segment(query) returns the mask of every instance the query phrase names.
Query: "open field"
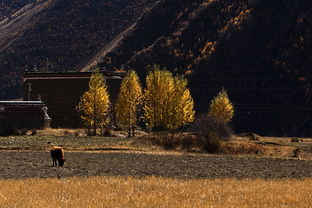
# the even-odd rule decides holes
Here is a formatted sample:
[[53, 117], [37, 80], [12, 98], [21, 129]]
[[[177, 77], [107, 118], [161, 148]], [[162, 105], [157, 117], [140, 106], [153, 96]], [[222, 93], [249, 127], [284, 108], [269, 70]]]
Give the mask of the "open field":
[[[308, 157], [301, 159], [293, 157], [293, 150], [299, 147], [306, 150], [305, 155], [310, 155], [311, 143], [297, 142], [292, 142], [288, 139], [259, 138], [256, 140], [251, 140], [239, 137], [230, 141], [227, 145], [232, 145], [231, 148], [236, 148], [240, 150], [234, 154], [222, 154], [216, 155], [198, 152], [192, 152], [174, 150], [168, 151], [164, 150], [159, 147], [151, 146], [147, 144], [140, 144], [136, 138], [116, 137], [95, 137], [75, 136], [69, 135], [54, 136], [48, 135], [0, 137], [0, 167], [0, 178], [8, 179], [23, 178], [56, 178], [102, 176], [130, 176], [137, 177], [154, 176], [189, 179], [214, 178], [264, 178], [268, 179], [293, 178], [308, 178], [312, 177], [312, 160]], [[64, 147], [66, 160], [64, 168], [52, 167], [52, 162], [50, 156], [49, 150], [52, 145], [58, 145]], [[256, 150], [250, 152], [249, 149]]]
[[39, 151], [0, 151], [0, 178], [8, 179], [21, 178], [61, 178], [72, 177], [109, 176], [132, 176], [136, 177], [155, 176], [189, 179], [208, 178], [269, 178], [275, 179], [286, 178], [308, 178], [312, 177], [312, 161], [308, 160], [263, 158], [251, 157], [243, 157], [219, 155], [198, 155], [167, 153], [124, 151], [76, 152], [65, 152], [66, 161], [63, 168], [53, 167], [49, 152]]
[[[196, 151], [187, 151], [176, 149], [168, 151], [164, 150], [160, 147], [152, 146], [136, 138], [116, 137], [90, 137], [73, 135], [69, 131], [65, 134], [57, 135], [18, 136], [0, 137], [0, 207], [131, 207], [265, 207], [311, 207], [312, 176], [311, 143], [309, 139], [299, 139], [300, 143], [291, 138], [271, 138], [265, 137], [251, 138], [239, 136], [228, 143], [232, 149], [238, 149], [232, 154], [209, 154]], [[49, 149], [53, 145], [64, 146], [66, 160], [64, 168], [52, 167]], [[293, 151], [299, 147], [304, 153], [303, 159], [293, 158]]]
[[140, 178], [126, 177], [92, 177], [90, 178], [47, 179], [7, 180], [0, 180], [0, 207], [27, 207], [31, 208], [40, 207], [52, 208], [65, 207], [153, 207], [176, 207], [187, 208], [191, 207], [198, 208], [206, 207], [217, 208], [264, 208], [285, 207], [283, 208], [311, 207], [312, 199], [310, 195], [312, 190], [312, 179], [298, 180], [284, 179], [280, 180], [248, 179], [241, 180], [233, 179], [203, 179], [189, 180], [173, 179], [153, 177]]

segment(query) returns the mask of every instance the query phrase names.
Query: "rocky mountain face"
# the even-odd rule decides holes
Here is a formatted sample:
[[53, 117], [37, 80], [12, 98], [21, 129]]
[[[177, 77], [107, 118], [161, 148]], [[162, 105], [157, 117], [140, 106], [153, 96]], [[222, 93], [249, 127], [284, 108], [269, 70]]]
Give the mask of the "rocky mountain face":
[[299, 1], [293, 0], [281, 1], [259, 0], [196, 0], [192, 1], [184, 0], [161, 0], [150, 12], [146, 13], [121, 42], [121, 43], [103, 58], [98, 65], [108, 69], [127, 69], [132, 68], [138, 71], [143, 79], [147, 73], [151, 64], [157, 64], [168, 69], [174, 73], [182, 73], [189, 78], [191, 91], [196, 103], [197, 113], [206, 113], [211, 99], [224, 87], [235, 105], [236, 115], [232, 124], [237, 132], [248, 131], [254, 131], [260, 134], [271, 135], [312, 135], [311, 87], [312, 37], [312, 2], [307, 0]]
[[197, 114], [207, 113], [210, 100], [223, 88], [226, 89], [235, 107], [235, 117], [232, 124], [236, 132], [252, 131], [264, 135], [294, 135], [299, 136], [312, 135], [312, 93], [311, 89], [312, 41], [312, 2], [308, 0], [193, 0], [141, 0], [137, 1], [131, 0], [45, 0], [29, 1], [15, 0], [15, 7], [6, 0], [1, 1], [8, 9], [0, 9], [0, 98], [12, 98], [20, 96], [21, 72], [26, 70], [47, 71], [92, 70], [96, 65], [105, 70], [135, 69], [140, 74], [142, 82], [153, 64], [157, 64], [175, 73], [184, 74], [189, 80], [189, 85], [196, 104]]
[[22, 71], [69, 71], [78, 70], [88, 62], [98, 51], [119, 34], [130, 26], [146, 11], [153, 6], [155, 0], [31, 0], [2, 0], [0, 16], [0, 99], [9, 99], [21, 96]]

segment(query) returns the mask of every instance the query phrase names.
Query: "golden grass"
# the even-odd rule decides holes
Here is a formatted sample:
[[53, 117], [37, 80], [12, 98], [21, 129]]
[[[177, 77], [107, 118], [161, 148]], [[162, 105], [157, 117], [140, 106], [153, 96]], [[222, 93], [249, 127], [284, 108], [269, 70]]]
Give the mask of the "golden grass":
[[232, 179], [214, 179], [192, 180], [185, 180], [150, 177], [146, 178], [106, 177], [94, 177], [90, 178], [47, 179], [4, 180], [0, 180], [0, 207], [43, 207], [47, 208], [68, 207], [183, 207], [211, 207], [242, 208], [259, 207], [263, 208], [270, 207], [312, 207], [312, 179], [298, 180], [283, 179], [281, 180], [270, 180], [258, 179], [254, 180], [246, 179], [242, 180]]
[[296, 148], [292, 146], [282, 145], [268, 145], [258, 144], [253, 141], [245, 140], [240, 139], [242, 140], [235, 139], [228, 142], [222, 142], [222, 143], [221, 147], [224, 153], [229, 154], [239, 155], [242, 154], [253, 154], [266, 156], [281, 157], [292, 157], [294, 153], [293, 153]]
[[56, 129], [49, 128], [47, 129], [41, 130], [37, 130], [37, 134], [40, 136], [87, 136], [86, 131], [85, 129], [60, 129], [62, 128]]

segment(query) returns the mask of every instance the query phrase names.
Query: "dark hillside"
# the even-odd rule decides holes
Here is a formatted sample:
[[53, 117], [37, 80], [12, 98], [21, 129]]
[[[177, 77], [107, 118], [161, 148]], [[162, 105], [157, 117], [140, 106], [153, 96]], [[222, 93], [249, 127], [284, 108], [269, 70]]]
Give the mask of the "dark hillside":
[[33, 3], [37, 1], [35, 0], [1, 0], [0, 5], [0, 21], [1, 21], [6, 18], [9, 17], [16, 12], [21, 9], [25, 6], [30, 3]]
[[[21, 73], [24, 71], [66, 71], [79, 70], [92, 57], [113, 38], [132, 24], [149, 8], [154, 4], [155, 0], [59, 0], [39, 0], [32, 3], [30, 8], [35, 8], [39, 3], [47, 2], [46, 8], [34, 14], [26, 20], [24, 17], [11, 17], [11, 21], [17, 18], [22, 19], [18, 22], [23, 22], [24, 28], [22, 32], [13, 29], [15, 24], [7, 24], [9, 27], [0, 27], [0, 34], [10, 30], [9, 35], [14, 35], [14, 38], [8, 39], [8, 35], [0, 40], [0, 99], [21, 97]], [[19, 35], [15, 36], [16, 32]]]
[[282, 1], [260, 0], [234, 0], [226, 1], [222, 0], [208, 1], [199, 0], [195, 1], [179, 0], [174, 3], [169, 0], [162, 0], [153, 10], [145, 15], [128, 35], [124, 38], [123, 42], [104, 58], [99, 64], [102, 68], [135, 68], [143, 78], [147, 71], [147, 66], [154, 63], [166, 67], [176, 73], [182, 73], [190, 77], [190, 85], [195, 101], [198, 112], [206, 112], [211, 98], [223, 87], [227, 90], [235, 106], [236, 116], [233, 122], [236, 131], [254, 131], [260, 134], [285, 135], [312, 135], [310, 123], [312, 122], [311, 99], [312, 26], [312, 2], [307, 0], [300, 1], [292, 0]]

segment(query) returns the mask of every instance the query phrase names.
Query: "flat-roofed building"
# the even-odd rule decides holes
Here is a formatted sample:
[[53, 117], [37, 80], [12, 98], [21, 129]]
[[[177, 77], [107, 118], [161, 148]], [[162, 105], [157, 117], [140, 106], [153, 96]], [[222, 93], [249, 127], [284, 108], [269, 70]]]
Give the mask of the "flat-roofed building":
[[[48, 109], [48, 115], [52, 118], [51, 127], [56, 128], [77, 128], [82, 127], [81, 120], [79, 114], [76, 110], [76, 106], [77, 106], [83, 93], [87, 90], [90, 77], [92, 73], [90, 72], [75, 72], [53, 73], [32, 73], [23, 73], [24, 100], [39, 100], [44, 102]], [[124, 73], [103, 72], [107, 84], [111, 102], [115, 102]]]
[[41, 129], [49, 127], [50, 118], [47, 113], [45, 104], [41, 101], [0, 101], [0, 134], [12, 134], [15, 130], [24, 129]]

